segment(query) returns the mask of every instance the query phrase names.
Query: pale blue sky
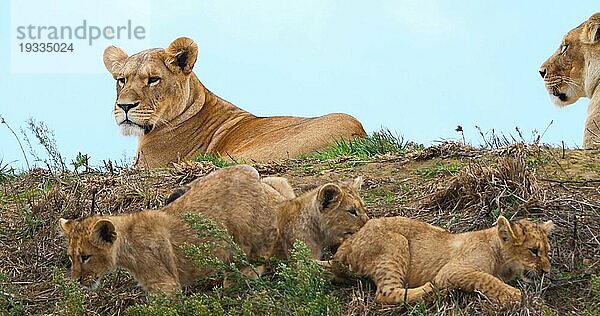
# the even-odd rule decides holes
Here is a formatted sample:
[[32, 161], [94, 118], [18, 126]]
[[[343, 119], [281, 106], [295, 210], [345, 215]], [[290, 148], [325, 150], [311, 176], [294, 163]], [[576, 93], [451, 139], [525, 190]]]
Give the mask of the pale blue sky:
[[[475, 126], [513, 134], [517, 125], [529, 138], [532, 130], [544, 130], [550, 121], [554, 121], [542, 141], [555, 145], [563, 141], [570, 147], [580, 146], [588, 100], [581, 100], [568, 108], [560, 109], [551, 104], [537, 71], [539, 66], [559, 45], [562, 35], [598, 10], [597, 1], [528, 1], [414, 1], [183, 1], [177, 2], [141, 0], [151, 5], [138, 13], [134, 8], [126, 10], [133, 21], [140, 15], [149, 15], [147, 33], [151, 47], [164, 47], [180, 35], [193, 38], [199, 45], [198, 61], [194, 70], [202, 82], [215, 93], [242, 108], [258, 115], [281, 115], [314, 116], [332, 112], [346, 112], [358, 118], [368, 132], [387, 127], [408, 139], [427, 144], [442, 139], [459, 138], [454, 129], [459, 124], [463, 126], [468, 141], [476, 145], [481, 141]], [[11, 71], [10, 3], [3, 0], [0, 4], [0, 75], [2, 93], [0, 113], [14, 128], [25, 126], [25, 120], [30, 117], [45, 122], [55, 133], [57, 143], [64, 156], [70, 160], [79, 152], [87, 153], [96, 161], [134, 156], [137, 139], [120, 136], [111, 113], [115, 96], [114, 81], [107, 72], [87, 74], [17, 74]], [[23, 159], [17, 144], [5, 126], [0, 126], [0, 159], [17, 167], [23, 166]], [[90, 1], [81, 9], [100, 19], [97, 8], [123, 1]], [[97, 67], [102, 65], [103, 44], [93, 46], [88, 60]], [[137, 52], [125, 42], [121, 47], [129, 53]], [[34, 13], [38, 1], [26, 1]], [[45, 57], [52, 63], [54, 57], [50, 54]], [[54, 1], [58, 7], [66, 1]]]

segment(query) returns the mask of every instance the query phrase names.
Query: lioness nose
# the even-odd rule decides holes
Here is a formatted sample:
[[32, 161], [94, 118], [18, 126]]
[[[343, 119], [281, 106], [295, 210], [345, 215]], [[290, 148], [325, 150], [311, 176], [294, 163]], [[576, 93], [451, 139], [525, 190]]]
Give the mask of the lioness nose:
[[139, 104], [139, 102], [134, 102], [136, 103], [119, 103], [116, 105], [125, 111], [126, 114], [130, 109], [137, 107]]
[[539, 73], [543, 79], [544, 79], [547, 73], [546, 68], [540, 68]]

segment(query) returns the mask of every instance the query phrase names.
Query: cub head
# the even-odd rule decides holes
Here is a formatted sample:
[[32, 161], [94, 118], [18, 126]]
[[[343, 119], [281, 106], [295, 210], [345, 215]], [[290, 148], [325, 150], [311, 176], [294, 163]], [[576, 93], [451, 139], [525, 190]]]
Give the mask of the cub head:
[[500, 216], [497, 221], [497, 232], [499, 236], [501, 244], [505, 270], [510, 272], [511, 277], [518, 277], [527, 282], [531, 282], [545, 273], [549, 273], [551, 268], [548, 255], [550, 248], [548, 240], [548, 235], [553, 227], [552, 221], [548, 221], [541, 224], [537, 224], [525, 219], [510, 223], [505, 217]]
[[564, 37], [561, 44], [556, 52], [542, 64], [539, 72], [544, 81], [546, 89], [550, 95], [553, 102], [560, 106], [564, 106], [572, 104], [582, 97], [586, 97], [591, 98], [600, 80], [600, 13], [596, 13], [583, 23], [577, 27], [568, 32]]
[[59, 224], [60, 228], [66, 237], [68, 242], [68, 253], [71, 263], [71, 276], [74, 280], [78, 280], [81, 285], [93, 290], [97, 288], [102, 277], [112, 269], [115, 265], [115, 261], [112, 250], [117, 237], [114, 224], [109, 220], [96, 217], [89, 217], [84, 219], [72, 220], [60, 219]]
[[359, 194], [360, 189], [363, 181], [362, 177], [358, 177], [350, 182], [332, 183], [328, 183], [323, 185], [318, 188], [315, 200], [317, 211], [321, 214], [322, 224], [321, 230], [326, 234], [327, 246], [338, 246], [344, 240], [351, 235], [357, 232], [369, 219], [366, 213], [363, 201]]
[[114, 108], [115, 120], [123, 135], [141, 136], [149, 133], [158, 126], [169, 125], [172, 120], [181, 115], [186, 108], [189, 97], [204, 97], [202, 96], [192, 96], [190, 92], [190, 77], [193, 76], [192, 71], [197, 58], [198, 48], [195, 42], [188, 38], [183, 37], [175, 40], [165, 49], [151, 49], [129, 56], [122, 50], [114, 46], [107, 47], [104, 52], [103, 59], [105, 66], [116, 81], [117, 96]]

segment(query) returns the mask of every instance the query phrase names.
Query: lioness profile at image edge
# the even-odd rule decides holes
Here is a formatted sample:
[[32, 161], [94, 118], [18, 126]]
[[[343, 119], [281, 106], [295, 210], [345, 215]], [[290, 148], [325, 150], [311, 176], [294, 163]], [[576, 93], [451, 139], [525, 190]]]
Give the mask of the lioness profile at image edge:
[[[357, 177], [354, 181], [324, 184], [298, 197], [294, 196], [291, 187], [285, 178], [271, 177], [260, 179], [258, 172], [250, 166], [239, 165], [218, 170], [189, 184], [187, 191], [159, 210], [151, 210], [111, 216], [92, 216], [73, 220], [59, 219], [59, 225], [67, 240], [69, 257], [71, 261], [71, 276], [83, 285], [93, 289], [97, 287], [101, 278], [115, 268], [122, 268], [130, 272], [145, 290], [151, 292], [173, 292], [211, 273], [210, 269], [198, 267], [194, 261], [183, 253], [182, 246], [189, 244], [198, 245], [207, 241], [183, 221], [181, 216], [186, 213], [200, 214], [226, 230], [250, 261], [275, 256], [286, 260], [288, 247], [297, 240], [307, 243], [315, 259], [320, 259], [321, 249], [325, 247], [336, 247], [346, 238], [360, 229], [368, 219], [358, 192], [362, 179]], [[221, 246], [212, 249], [214, 256], [228, 264], [234, 260], [231, 247], [220, 242]], [[256, 276], [253, 271], [241, 271], [251, 276]]]
[[567, 33], [564, 37], [561, 44], [556, 52], [542, 64], [539, 72], [544, 81], [547, 90], [553, 102], [559, 106], [566, 106], [574, 103], [581, 97], [590, 98], [584, 130], [583, 147], [596, 149], [600, 148], [600, 91], [598, 87], [600, 83], [600, 13], [596, 13], [580, 25]]
[[495, 227], [477, 231], [453, 234], [444, 229], [420, 221], [402, 217], [393, 217], [372, 219], [360, 230], [342, 243], [335, 255], [333, 263], [324, 261], [324, 265], [332, 265], [336, 274], [342, 279], [348, 276], [348, 269], [356, 274], [370, 277], [377, 286], [376, 301], [386, 304], [397, 304], [412, 301], [434, 291], [436, 287], [441, 289], [452, 288], [470, 292], [477, 290], [487, 297], [501, 303], [521, 300], [521, 291], [503, 282], [518, 277], [529, 282], [551, 270], [548, 255], [550, 248], [547, 236], [553, 226], [551, 220], [538, 225], [527, 220], [511, 222], [500, 216]]
[[[103, 59], [106, 67], [116, 81], [117, 96], [114, 108], [114, 115], [122, 134], [139, 137], [136, 159], [136, 165], [143, 167], [159, 167], [182, 160], [188, 160], [201, 153], [219, 154], [224, 157], [242, 160], [266, 161], [284, 158], [292, 158], [301, 154], [313, 152], [327, 147], [336, 141], [367, 136], [361, 123], [349, 115], [337, 113], [314, 118], [304, 118], [287, 116], [257, 117], [220, 98], [204, 87], [192, 70], [198, 56], [198, 47], [193, 40], [183, 37], [175, 40], [165, 49], [149, 49], [130, 56], [118, 47], [110, 46], [105, 49]], [[306, 102], [311, 102], [316, 98], [306, 95]]]

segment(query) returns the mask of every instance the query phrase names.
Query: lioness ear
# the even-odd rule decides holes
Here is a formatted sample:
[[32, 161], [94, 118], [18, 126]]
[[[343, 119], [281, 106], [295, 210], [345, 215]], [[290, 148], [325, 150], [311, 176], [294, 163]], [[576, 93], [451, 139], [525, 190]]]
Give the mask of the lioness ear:
[[165, 62], [168, 68], [173, 72], [180, 71], [187, 75], [187, 74], [191, 73], [197, 58], [198, 50], [197, 44], [192, 39], [185, 37], [180, 37], [171, 43], [165, 51]]
[[59, 221], [59, 226], [64, 234], [67, 235], [68, 235], [71, 233], [72, 229], [72, 222], [71, 220], [67, 220], [63, 218], [60, 218]]
[[544, 232], [548, 235], [554, 228], [554, 226], [555, 226], [551, 220], [545, 222], [541, 224], [540, 225], [540, 226]]
[[582, 30], [580, 37], [581, 42], [588, 44], [594, 44], [600, 42], [600, 15], [596, 14], [590, 18], [585, 24]]
[[96, 245], [101, 246], [109, 246], [117, 239], [117, 234], [113, 223], [109, 220], [104, 219], [100, 219], [95, 223], [93, 228], [91, 232], [91, 239]]
[[356, 177], [353, 181], [353, 185], [352, 183], [353, 188], [357, 191], [360, 191], [363, 183], [363, 178], [362, 176], [358, 176], [360, 177]]
[[497, 227], [498, 233], [500, 237], [503, 242], [507, 242], [515, 239], [515, 236], [510, 223], [505, 217], [501, 215], [501, 216], [498, 217], [497, 222]]
[[129, 56], [121, 49], [117, 47], [113, 46], [109, 46], [104, 50], [103, 57], [103, 61], [106, 68], [116, 80], [119, 70], [122, 68], [124, 62]]
[[320, 210], [323, 211], [327, 209], [332, 209], [338, 207], [341, 202], [342, 194], [341, 188], [338, 185], [329, 183], [324, 185], [320, 188], [318, 192], [317, 199], [319, 206]]

